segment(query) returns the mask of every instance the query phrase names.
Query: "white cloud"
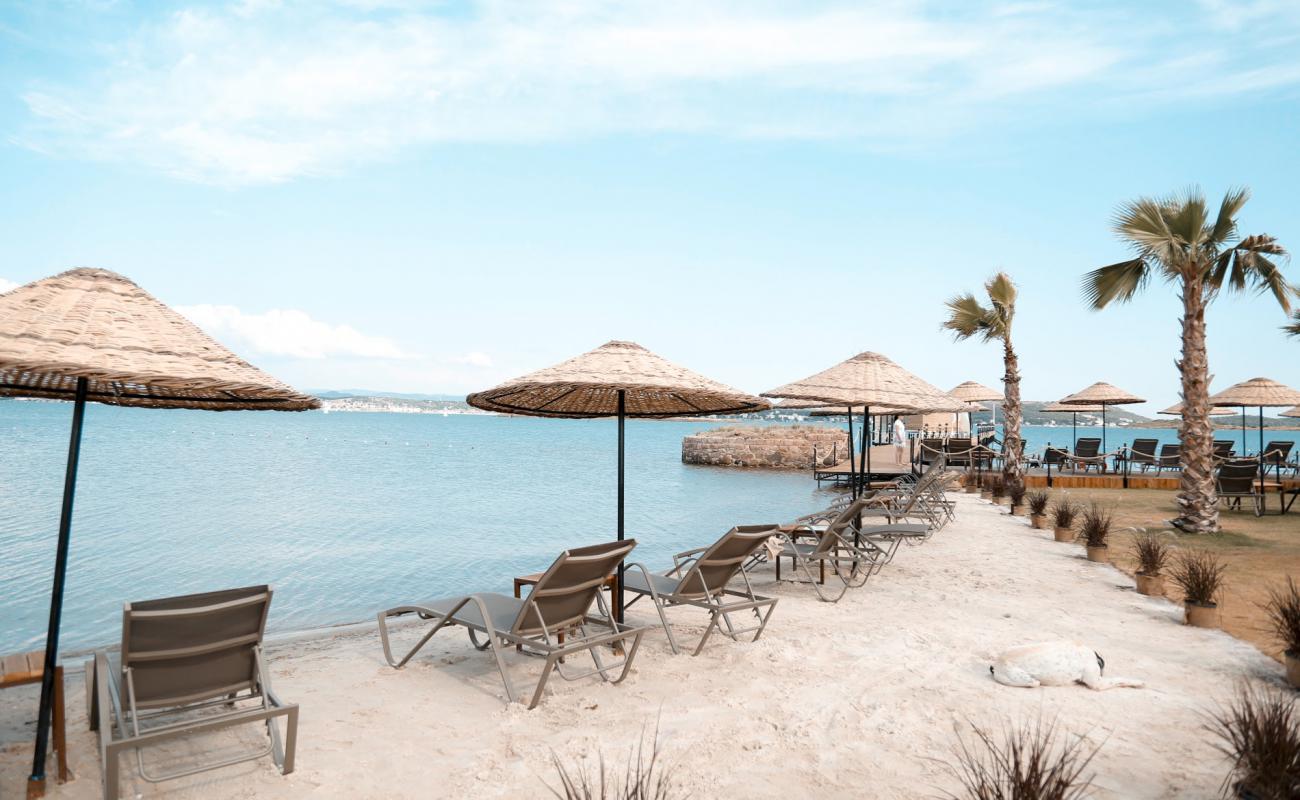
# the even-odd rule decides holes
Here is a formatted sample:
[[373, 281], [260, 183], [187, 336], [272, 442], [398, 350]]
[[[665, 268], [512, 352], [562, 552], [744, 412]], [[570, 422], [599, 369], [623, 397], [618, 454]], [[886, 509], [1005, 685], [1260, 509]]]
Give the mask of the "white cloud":
[[4, 293], [12, 290], [18, 288], [19, 284], [0, 278], [0, 293]]
[[493, 367], [494, 363], [491, 357], [485, 353], [478, 351], [472, 351], [462, 355], [454, 356], [448, 359], [449, 363], [485, 368]]
[[353, 357], [375, 359], [408, 359], [417, 357], [404, 351], [390, 339], [366, 335], [347, 325], [334, 325], [316, 320], [303, 311], [290, 309], [274, 309], [261, 313], [247, 313], [234, 306], [201, 304], [188, 306], [178, 306], [177, 310], [215, 338], [248, 348], [257, 353], [307, 359], [321, 359], [329, 357]]
[[[847, 138], [882, 147], [899, 147], [1006, 119], [1005, 105], [1066, 88], [1124, 95], [1134, 90], [1132, 75], [1164, 76], [1162, 83], [1142, 85], [1143, 95], [1218, 78], [1218, 93], [1267, 90], [1266, 81], [1233, 82], [1248, 67], [1269, 72], [1286, 48], [1257, 46], [1246, 25], [1278, 25], [1277, 2], [1257, 0], [1244, 12], [1217, 0], [1179, 14], [1143, 20], [1144, 7], [1125, 10], [1031, 2], [958, 5], [941, 12], [907, 0], [874, 4], [669, 0], [615, 3], [598, 0], [472, 0], [455, 10], [400, 0], [242, 0], [231, 5], [178, 10], [145, 22], [118, 44], [97, 43], [106, 56], [102, 68], [53, 83], [29, 86], [24, 95], [30, 122], [15, 140], [41, 152], [139, 163], [183, 178], [226, 184], [266, 183], [337, 171], [414, 146], [460, 141], [527, 141], [628, 132], [681, 132], [744, 137]], [[1209, 52], [1226, 53], [1231, 62], [1190, 74], [1155, 67]], [[1238, 25], [1251, 47], [1195, 39], [1197, 29]], [[1300, 81], [1286, 69], [1273, 73], [1273, 85]]]

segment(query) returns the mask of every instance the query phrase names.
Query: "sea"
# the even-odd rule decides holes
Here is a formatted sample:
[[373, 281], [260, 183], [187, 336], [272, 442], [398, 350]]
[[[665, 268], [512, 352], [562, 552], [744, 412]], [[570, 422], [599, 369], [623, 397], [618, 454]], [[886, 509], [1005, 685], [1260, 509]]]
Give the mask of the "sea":
[[[60, 649], [70, 653], [117, 642], [123, 602], [264, 583], [275, 591], [268, 628], [281, 633], [368, 620], [383, 608], [467, 592], [511, 592], [513, 577], [544, 569], [564, 548], [613, 540], [616, 532], [616, 424], [612, 419], [568, 420], [465, 414], [223, 412], [125, 409], [90, 403], [86, 415], [71, 540]], [[671, 554], [710, 543], [732, 525], [784, 522], [827, 505], [834, 490], [819, 489], [809, 472], [695, 466], [681, 463], [681, 439], [724, 422], [629, 419], [626, 431], [626, 532], [638, 542], [633, 558], [656, 570], [671, 566]], [[37, 648], [45, 634], [72, 407], [69, 403], [0, 400], [0, 653]], [[1029, 451], [1070, 441], [1070, 427], [1025, 429]], [[1173, 429], [1109, 428], [1110, 448], [1141, 435], [1173, 442]], [[1297, 440], [1296, 432], [1265, 432], [1269, 438]], [[1079, 427], [1079, 435], [1099, 435], [1099, 428]]]

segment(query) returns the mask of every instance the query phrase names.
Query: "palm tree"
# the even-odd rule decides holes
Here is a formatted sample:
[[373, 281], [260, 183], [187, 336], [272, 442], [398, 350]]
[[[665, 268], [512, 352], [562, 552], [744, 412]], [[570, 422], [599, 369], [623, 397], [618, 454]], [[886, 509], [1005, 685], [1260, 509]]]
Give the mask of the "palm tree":
[[943, 327], [954, 332], [955, 338], [959, 340], [979, 336], [986, 342], [1001, 341], [1004, 353], [1004, 392], [1003, 479], [1008, 488], [1023, 488], [1023, 441], [1021, 437], [1021, 420], [1020, 377], [1017, 358], [1012, 342], [1012, 329], [1017, 293], [1015, 285], [1006, 273], [1000, 272], [984, 284], [990, 303], [987, 308], [971, 293], [956, 296], [945, 303], [950, 314]]
[[1178, 500], [1182, 515], [1172, 523], [1184, 531], [1207, 533], [1218, 531], [1218, 513], [1213, 470], [1212, 431], [1209, 419], [1205, 307], [1223, 290], [1242, 291], [1249, 288], [1269, 292], [1286, 312], [1295, 293], [1270, 256], [1286, 257], [1286, 252], [1270, 235], [1254, 235], [1237, 239], [1237, 215], [1250, 196], [1246, 188], [1228, 191], [1222, 201], [1216, 217], [1211, 221], [1205, 198], [1198, 188], [1163, 199], [1140, 198], [1119, 208], [1114, 223], [1116, 234], [1131, 246], [1137, 257], [1091, 271], [1084, 279], [1084, 294], [1094, 309], [1100, 310], [1114, 301], [1130, 301], [1155, 275], [1179, 287], [1182, 304], [1182, 354], [1177, 364], [1181, 374], [1183, 413], [1180, 431], [1182, 462]]
[[1283, 327], [1283, 329], [1289, 336], [1300, 337], [1300, 310], [1293, 313], [1291, 323]]

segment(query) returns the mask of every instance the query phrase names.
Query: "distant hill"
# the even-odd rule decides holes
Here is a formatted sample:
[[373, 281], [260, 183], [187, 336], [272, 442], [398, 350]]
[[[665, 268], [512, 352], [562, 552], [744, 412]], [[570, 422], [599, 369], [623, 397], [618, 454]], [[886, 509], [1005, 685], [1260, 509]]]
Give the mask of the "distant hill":
[[[1073, 416], [1069, 413], [1041, 412], [1042, 407], [1047, 405], [1048, 401], [1022, 401], [1024, 425], [1071, 424]], [[1135, 426], [1152, 424], [1153, 419], [1126, 410], [1122, 406], [1107, 407], [1106, 418], [1107, 424], [1131, 425]], [[1101, 424], [1101, 416], [1099, 412], [1078, 412], [1078, 424], [1085, 425]], [[991, 420], [991, 413], [978, 413], [973, 416], [977, 422]], [[1000, 408], [997, 417], [1003, 417]]]
[[345, 390], [308, 390], [311, 394], [323, 400], [330, 400], [354, 397], [359, 398], [389, 398], [406, 400], [429, 401], [465, 401], [465, 395], [453, 394], [433, 394], [388, 392], [360, 389], [349, 389]]

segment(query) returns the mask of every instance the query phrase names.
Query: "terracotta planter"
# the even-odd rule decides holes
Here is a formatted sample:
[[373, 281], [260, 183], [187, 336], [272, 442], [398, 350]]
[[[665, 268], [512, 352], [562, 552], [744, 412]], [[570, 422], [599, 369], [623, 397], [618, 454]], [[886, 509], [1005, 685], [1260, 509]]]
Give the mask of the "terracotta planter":
[[1139, 572], [1135, 577], [1138, 592], [1143, 595], [1147, 596], [1160, 597], [1164, 596], [1164, 575], [1146, 575]]
[[1292, 687], [1300, 688], [1300, 653], [1285, 653], [1286, 674], [1288, 682]]
[[1030, 524], [1033, 529], [1045, 529], [1046, 527], [1047, 514], [1030, 514]]
[[1056, 542], [1071, 542], [1075, 539], [1075, 535], [1072, 529], [1068, 527], [1055, 526], [1054, 529], [1054, 537]]
[[1019, 505], [1012, 505], [1010, 508], [1010, 514], [1016, 516], [1026, 516], [1025, 506], [1022, 504]]
[[972, 494], [976, 494], [980, 492], [980, 488], [977, 486], [972, 484], [964, 487], [965, 493]]
[[990, 497], [994, 505], [1002, 506], [1007, 504], [1007, 499], [1005, 496], [1001, 497]]
[[980, 495], [981, 499], [986, 500], [992, 500], [991, 490], [985, 489], [980, 489]]
[[1086, 546], [1086, 552], [1087, 560], [1096, 563], [1108, 563], [1108, 547], [1104, 545], [1099, 547], [1090, 546]]
[[1185, 618], [1186, 624], [1196, 627], [1205, 628], [1219, 628], [1219, 615], [1217, 604], [1204, 605], [1187, 602], [1185, 606]]

